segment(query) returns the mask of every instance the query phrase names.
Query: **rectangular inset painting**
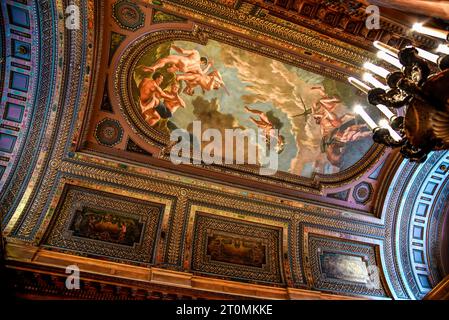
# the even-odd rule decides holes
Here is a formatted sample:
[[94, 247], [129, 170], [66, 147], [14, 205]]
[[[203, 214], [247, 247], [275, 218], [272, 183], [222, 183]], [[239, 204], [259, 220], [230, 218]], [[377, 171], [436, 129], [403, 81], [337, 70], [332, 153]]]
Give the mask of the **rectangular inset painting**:
[[86, 208], [81, 211], [76, 211], [70, 230], [73, 231], [73, 235], [79, 237], [95, 240], [105, 241], [111, 243], [132, 246], [139, 243], [142, 235], [143, 224], [138, 219], [130, 217], [123, 216], [119, 214], [106, 211], [102, 211], [93, 209]]
[[320, 256], [320, 264], [323, 276], [329, 279], [341, 280], [358, 283], [366, 284], [369, 278], [368, 267], [367, 263], [359, 256], [355, 256], [330, 252], [323, 252]]
[[265, 225], [201, 212], [197, 212], [195, 221], [191, 268], [195, 272], [202, 275], [213, 275], [232, 280], [279, 284], [283, 283], [281, 263], [282, 237], [282, 227]]
[[359, 295], [381, 297], [387, 297], [382, 279], [382, 269], [378, 266], [376, 248], [375, 244], [367, 243], [367, 244], [334, 238], [330, 236], [318, 234], [308, 235], [308, 254], [314, 289], [327, 292], [346, 295]]
[[207, 249], [207, 253], [210, 257], [212, 261], [222, 262], [252, 267], [262, 268], [265, 263], [266, 265], [266, 253], [267, 247], [260, 241], [249, 241], [228, 235], [221, 235], [215, 234], [208, 237]]
[[148, 265], [153, 263], [155, 256], [155, 247], [158, 240], [162, 218], [165, 208], [164, 204], [151, 202], [76, 186], [66, 186], [56, 211], [54, 220], [46, 237], [45, 244], [55, 250], [71, 251], [76, 254], [105, 258], [109, 260], [120, 262], [125, 260], [139, 265], [143, 264]]

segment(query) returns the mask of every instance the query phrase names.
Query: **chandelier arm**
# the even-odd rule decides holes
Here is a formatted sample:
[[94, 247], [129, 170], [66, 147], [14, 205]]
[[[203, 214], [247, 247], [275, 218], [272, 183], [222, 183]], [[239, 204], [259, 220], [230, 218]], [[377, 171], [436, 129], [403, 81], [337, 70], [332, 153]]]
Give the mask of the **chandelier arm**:
[[390, 132], [388, 129], [379, 127], [373, 130], [373, 140], [377, 143], [385, 145], [385, 146], [395, 148], [403, 146], [406, 142], [407, 141], [403, 139], [399, 141], [397, 141], [392, 137]]
[[384, 89], [376, 88], [368, 92], [368, 102], [373, 105], [377, 106], [378, 105], [384, 105], [390, 108], [395, 109], [399, 109], [405, 106], [410, 102], [411, 96], [409, 95], [404, 95], [402, 91], [398, 88], [392, 89], [387, 92]]

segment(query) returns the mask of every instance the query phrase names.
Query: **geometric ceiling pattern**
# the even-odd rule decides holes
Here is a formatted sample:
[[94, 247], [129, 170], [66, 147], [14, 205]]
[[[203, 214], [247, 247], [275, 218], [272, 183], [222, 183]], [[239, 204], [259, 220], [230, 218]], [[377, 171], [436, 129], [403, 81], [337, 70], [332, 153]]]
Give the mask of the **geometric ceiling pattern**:
[[[120, 296], [134, 299], [235, 298], [290, 299], [421, 299], [447, 275], [447, 256], [440, 248], [446, 240], [447, 197], [449, 193], [449, 153], [433, 153], [424, 165], [405, 162], [396, 152], [374, 145], [355, 163], [332, 174], [320, 172], [305, 176], [282, 172], [274, 176], [261, 176], [255, 168], [247, 167], [197, 164], [176, 166], [168, 160], [169, 144], [136, 110], [132, 90], [133, 71], [145, 48], [161, 47], [168, 41], [184, 41], [203, 46], [216, 42], [337, 81], [356, 75], [365, 59], [376, 60], [368, 45], [375, 39], [399, 46], [403, 43], [404, 28], [385, 18], [385, 33], [368, 33], [360, 23], [358, 1], [350, 1], [350, 7], [338, 8], [309, 1], [288, 1], [288, 5], [280, 7], [265, 1], [152, 1], [148, 2], [81, 0], [72, 1], [80, 8], [79, 28], [69, 29], [66, 24], [72, 13], [65, 11], [64, 1], [6, 1], [1, 4], [0, 18], [2, 95], [0, 109], [0, 211], [8, 271], [18, 279], [17, 291], [28, 295], [30, 288], [45, 294], [49, 292], [81, 298], [113, 299]], [[63, 285], [66, 266], [79, 265], [83, 276], [82, 291], [69, 293]], [[432, 46], [428, 38], [416, 38], [424, 46]], [[352, 10], [352, 18], [336, 11]], [[303, 23], [297, 23], [299, 13]]]

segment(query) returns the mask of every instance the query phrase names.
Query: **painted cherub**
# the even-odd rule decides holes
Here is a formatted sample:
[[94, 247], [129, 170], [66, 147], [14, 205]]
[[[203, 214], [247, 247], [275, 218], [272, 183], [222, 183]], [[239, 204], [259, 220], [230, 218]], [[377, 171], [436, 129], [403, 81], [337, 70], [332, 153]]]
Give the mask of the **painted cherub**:
[[225, 84], [219, 71], [215, 70], [206, 75], [202, 74], [192, 73], [181, 74], [176, 76], [177, 81], [185, 81], [186, 87], [183, 92], [188, 95], [193, 96], [195, 92], [195, 87], [200, 87], [203, 91], [203, 93], [209, 91], [214, 90], [218, 90], [223, 86], [225, 89]]

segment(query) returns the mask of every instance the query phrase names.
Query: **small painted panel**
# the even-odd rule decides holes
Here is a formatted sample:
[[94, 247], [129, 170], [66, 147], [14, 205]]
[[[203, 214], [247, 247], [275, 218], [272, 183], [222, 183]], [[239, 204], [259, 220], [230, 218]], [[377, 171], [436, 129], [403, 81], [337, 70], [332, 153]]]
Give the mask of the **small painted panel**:
[[143, 228], [143, 224], [136, 218], [126, 217], [119, 214], [91, 209], [86, 208], [82, 211], [77, 211], [70, 229], [73, 233], [74, 236], [82, 237], [90, 239], [131, 246], [140, 242]]
[[103, 145], [110, 147], [114, 146], [120, 143], [123, 137], [124, 131], [120, 124], [117, 120], [106, 118], [99, 122], [95, 130], [95, 136], [98, 142]]
[[126, 36], [115, 32], [111, 32], [110, 41], [110, 47], [109, 60], [110, 62], [112, 58], [116, 52], [119, 47], [126, 38]]
[[137, 4], [132, 1], [126, 0], [118, 0], [113, 6], [113, 16], [117, 23], [121, 28], [130, 30], [134, 31], [144, 26], [145, 20], [145, 15]]
[[76, 186], [67, 186], [60, 200], [53, 223], [45, 240], [45, 245], [53, 250], [73, 253], [84, 256], [91, 256], [119, 262], [125, 260], [132, 263], [149, 265], [153, 263], [155, 255], [155, 249], [158, 239], [162, 215], [165, 209], [165, 205], [157, 203], [149, 202]]
[[237, 237], [233, 237], [228, 235], [219, 235], [215, 234], [208, 237], [207, 253], [211, 258], [212, 261], [225, 262], [227, 263], [238, 264], [246, 266], [261, 268], [266, 262], [266, 247], [261, 241], [243, 241]]
[[261, 283], [280, 284], [284, 282], [282, 274], [281, 261], [282, 228], [269, 226], [205, 213], [196, 213], [192, 251], [192, 270], [196, 273], [206, 276], [212, 275], [231, 280]]
[[176, 22], [180, 23], [188, 21], [187, 20], [183, 18], [170, 14], [157, 10], [155, 10], [153, 14], [152, 21], [153, 24], [166, 23], [172, 23]]
[[344, 254], [335, 253], [329, 252], [323, 252], [320, 256], [320, 263], [323, 277], [334, 279], [337, 280], [341, 280], [358, 283], [366, 284], [369, 278], [368, 269], [367, 263], [359, 256], [355, 256]]
[[383, 297], [387, 297], [382, 280], [382, 269], [378, 267], [377, 257], [375, 246], [370, 244], [365, 244], [335, 238], [322, 235], [309, 235], [308, 244], [310, 266], [313, 280], [313, 287], [318, 290], [347, 295], [361, 295]]

